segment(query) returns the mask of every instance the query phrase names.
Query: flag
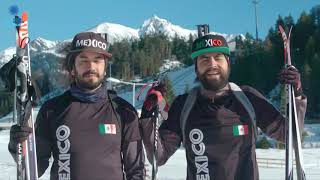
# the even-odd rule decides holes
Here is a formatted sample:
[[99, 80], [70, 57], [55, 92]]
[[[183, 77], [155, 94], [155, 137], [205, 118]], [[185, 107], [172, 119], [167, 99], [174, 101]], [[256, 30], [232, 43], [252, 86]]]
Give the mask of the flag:
[[234, 125], [233, 128], [233, 134], [234, 136], [238, 136], [247, 135], [248, 133], [248, 125]]
[[99, 124], [99, 132], [101, 135], [106, 134], [116, 134], [116, 125], [114, 124]]

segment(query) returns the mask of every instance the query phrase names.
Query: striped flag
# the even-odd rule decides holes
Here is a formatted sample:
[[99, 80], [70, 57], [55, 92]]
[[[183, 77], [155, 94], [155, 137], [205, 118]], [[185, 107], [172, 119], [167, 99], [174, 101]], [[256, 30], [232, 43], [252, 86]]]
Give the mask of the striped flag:
[[233, 128], [233, 134], [234, 136], [238, 136], [247, 135], [248, 133], [248, 125], [234, 125]]
[[99, 124], [99, 132], [101, 135], [106, 134], [116, 134], [116, 125], [114, 124]]

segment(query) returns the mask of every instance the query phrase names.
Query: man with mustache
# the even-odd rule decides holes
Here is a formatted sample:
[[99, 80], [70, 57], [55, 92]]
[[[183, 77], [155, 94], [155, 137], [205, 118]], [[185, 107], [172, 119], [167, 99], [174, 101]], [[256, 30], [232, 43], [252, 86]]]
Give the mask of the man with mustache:
[[[196, 39], [193, 43], [191, 56], [194, 60], [196, 76], [201, 85], [193, 89], [187, 94], [180, 95], [174, 100], [168, 113], [168, 119], [162, 123], [159, 130], [157, 150], [156, 156], [158, 165], [164, 165], [169, 158], [173, 155], [183, 142], [186, 151], [187, 171], [187, 180], [255, 180], [259, 179], [255, 150], [256, 134], [256, 127], [258, 127], [267, 135], [280, 141], [284, 142], [285, 136], [285, 119], [277, 109], [272, 105], [268, 101], [265, 97], [252, 87], [246, 86], [241, 86], [241, 90], [236, 91], [236, 85], [228, 81], [231, 69], [229, 48], [225, 38], [219, 35], [207, 34]], [[154, 88], [158, 93], [150, 94], [145, 101], [140, 119], [141, 123], [143, 140], [149, 161], [152, 162], [154, 141], [153, 128], [154, 113], [157, 107], [158, 101], [165, 92], [163, 88]], [[298, 70], [293, 67], [289, 67], [280, 72], [280, 82], [293, 85], [295, 89], [299, 121], [302, 128], [306, 109], [306, 98], [303, 94]], [[243, 99], [247, 99], [250, 105], [244, 103]], [[238, 95], [244, 93], [244, 97]]]
[[[112, 56], [107, 50], [107, 41], [99, 34], [88, 32], [76, 34], [71, 44], [71, 51], [67, 54], [66, 61], [66, 67], [71, 77], [71, 83], [70, 88], [65, 93], [50, 100], [43, 104], [37, 116], [35, 133], [36, 137], [37, 154], [39, 177], [43, 174], [48, 167], [50, 158], [53, 157], [53, 161], [50, 176], [50, 180], [65, 180], [69, 179], [78, 180], [140, 180], [144, 178], [144, 156], [141, 136], [139, 130], [139, 125], [137, 113], [134, 107], [120, 97], [116, 96], [115, 92], [108, 90], [105, 83], [106, 79], [106, 70], [108, 59]], [[28, 127], [15, 125], [11, 129], [10, 135], [9, 150], [14, 155], [16, 151], [17, 143], [25, 140], [31, 131]]]

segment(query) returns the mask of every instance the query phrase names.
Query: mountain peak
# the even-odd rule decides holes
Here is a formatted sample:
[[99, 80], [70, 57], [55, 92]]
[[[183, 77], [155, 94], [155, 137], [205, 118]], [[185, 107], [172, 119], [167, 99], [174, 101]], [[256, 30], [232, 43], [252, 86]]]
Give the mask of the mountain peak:
[[47, 50], [53, 48], [57, 45], [57, 41], [53, 41], [47, 40], [41, 37], [39, 37], [30, 42], [31, 47], [36, 49], [37, 50]]
[[144, 21], [144, 25], [145, 23], [149, 24], [147, 23], [152, 24], [152, 23], [155, 24], [170, 24], [172, 23], [168, 21], [168, 20], [160, 18], [160, 17], [155, 14], [152, 16], [152, 17]]
[[164, 33], [165, 29], [173, 25], [168, 21], [157, 16], [158, 15], [153, 15], [152, 17], [144, 21], [144, 22], [139, 31], [139, 35], [142, 36], [149, 34]]
[[159, 20], [157, 21], [162, 20], [168, 21], [159, 17], [155, 14], [150, 18], [148, 18], [153, 20], [155, 21]]
[[88, 31], [98, 33], [107, 33], [108, 35], [108, 42], [112, 44], [113, 42], [125, 40], [139, 39], [138, 31], [137, 30], [123, 25], [112, 23], [105, 22], [98, 25], [93, 28], [88, 30]]
[[139, 30], [139, 35], [142, 37], [146, 35], [153, 34], [163, 33], [164, 34], [170, 38], [172, 38], [176, 36], [177, 35], [180, 37], [184, 38], [188, 38], [190, 34], [195, 35], [195, 31], [191, 30], [185, 29], [177, 25], [172, 24], [170, 21], [161, 18], [156, 15], [153, 15], [152, 17], [146, 20], [145, 20], [143, 24]]

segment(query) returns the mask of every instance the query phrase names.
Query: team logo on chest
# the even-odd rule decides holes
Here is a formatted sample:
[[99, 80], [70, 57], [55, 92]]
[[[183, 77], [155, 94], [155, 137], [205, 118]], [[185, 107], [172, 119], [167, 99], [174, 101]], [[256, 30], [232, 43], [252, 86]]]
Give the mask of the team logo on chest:
[[65, 125], [62, 125], [57, 128], [56, 133], [57, 140], [57, 144], [59, 151], [59, 158], [58, 163], [59, 167], [58, 172], [59, 180], [70, 180], [71, 176], [70, 175], [70, 151], [69, 153], [70, 148], [70, 144], [69, 137], [71, 133], [69, 127]]
[[196, 180], [210, 180], [210, 178], [208, 166], [208, 157], [204, 155], [205, 151], [205, 145], [203, 142], [203, 132], [199, 129], [192, 129], [189, 134], [189, 140], [190, 138], [192, 150], [195, 155], [195, 165], [197, 169], [196, 176]]
[[99, 124], [99, 132], [101, 135], [108, 134], [116, 134], [116, 125], [114, 124]]

